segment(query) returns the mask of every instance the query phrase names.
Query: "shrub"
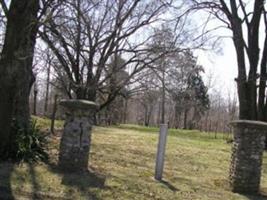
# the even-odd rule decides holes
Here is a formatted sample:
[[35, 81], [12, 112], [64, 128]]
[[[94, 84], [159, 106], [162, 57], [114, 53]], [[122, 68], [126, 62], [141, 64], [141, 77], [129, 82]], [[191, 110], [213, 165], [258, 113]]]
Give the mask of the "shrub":
[[48, 159], [48, 155], [46, 152], [46, 145], [47, 143], [46, 136], [39, 131], [41, 130], [37, 127], [36, 122], [36, 120], [32, 120], [28, 129], [29, 130], [22, 129], [17, 126], [15, 123], [13, 127], [16, 132], [16, 136], [14, 140], [14, 149], [13, 156], [12, 156], [15, 161], [22, 162], [28, 162], [45, 161]]

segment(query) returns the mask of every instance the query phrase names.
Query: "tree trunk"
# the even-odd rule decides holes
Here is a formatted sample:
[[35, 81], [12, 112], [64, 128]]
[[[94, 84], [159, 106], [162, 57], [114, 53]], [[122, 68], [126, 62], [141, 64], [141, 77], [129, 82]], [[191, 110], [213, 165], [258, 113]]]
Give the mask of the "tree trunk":
[[44, 106], [44, 113], [46, 116], [48, 109], [48, 104], [49, 92], [50, 86], [49, 88], [50, 84], [50, 78], [51, 64], [49, 60], [48, 66], [49, 65], [47, 70], [47, 74], [46, 87], [45, 101]]
[[38, 93], [37, 86], [38, 85], [34, 84], [34, 95], [33, 110], [33, 115], [37, 115], [37, 110], [36, 112], [37, 108], [36, 110], [37, 104], [37, 95]]
[[55, 134], [54, 127], [56, 115], [57, 109], [57, 104], [58, 96], [57, 93], [54, 97], [54, 102], [51, 118], [51, 123], [50, 132], [53, 134]]
[[187, 129], [187, 117], [188, 111], [187, 108], [184, 112], [184, 125], [183, 129]]
[[147, 105], [145, 105], [145, 109], [144, 120], [144, 124], [147, 128], [149, 126], [148, 117], [148, 110]]
[[34, 81], [34, 77], [32, 71], [32, 66], [35, 42], [38, 25], [37, 22], [37, 15], [39, 8], [39, 1], [35, 0], [12, 0], [11, 2], [10, 9], [7, 16], [7, 24], [4, 44], [1, 55], [0, 64], [0, 133], [0, 155], [1, 159], [7, 159], [15, 150], [13, 144], [16, 132], [11, 131], [13, 120], [19, 128], [26, 129], [28, 128], [30, 115], [29, 110], [29, 99], [30, 89]]
[[127, 117], [128, 105], [128, 98], [129, 97], [125, 98], [124, 111], [123, 118], [123, 122], [125, 125], [127, 121]]

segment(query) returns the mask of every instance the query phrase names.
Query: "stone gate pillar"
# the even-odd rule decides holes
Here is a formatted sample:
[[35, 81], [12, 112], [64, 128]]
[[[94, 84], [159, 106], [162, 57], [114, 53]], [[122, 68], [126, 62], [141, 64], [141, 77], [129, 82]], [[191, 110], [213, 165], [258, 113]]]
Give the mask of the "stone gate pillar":
[[89, 154], [91, 142], [91, 129], [94, 122], [94, 115], [98, 107], [94, 102], [83, 100], [61, 100], [60, 105], [64, 107], [66, 111], [66, 116], [63, 133], [60, 144], [59, 161], [59, 168], [69, 171], [79, 171], [88, 169], [88, 164]]
[[234, 140], [232, 150], [232, 159], [230, 167], [230, 185], [233, 192], [244, 193], [255, 193], [259, 192], [261, 175], [261, 170], [263, 153], [265, 145], [265, 139], [267, 131], [267, 123], [263, 122], [246, 120], [238, 120], [231, 123], [234, 129]]

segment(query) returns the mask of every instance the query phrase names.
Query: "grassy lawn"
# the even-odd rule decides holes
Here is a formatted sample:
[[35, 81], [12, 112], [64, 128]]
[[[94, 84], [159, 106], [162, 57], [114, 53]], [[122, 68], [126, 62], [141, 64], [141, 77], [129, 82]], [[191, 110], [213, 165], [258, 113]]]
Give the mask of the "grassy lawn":
[[[227, 144], [223, 139], [223, 134], [217, 134], [218, 138], [214, 140], [214, 134], [202, 133], [195, 131], [170, 130], [166, 152], [164, 175], [164, 181], [158, 182], [153, 179], [155, 156], [158, 136], [157, 134], [157, 128], [146, 128], [138, 126], [128, 125], [106, 128], [104, 127], [97, 127], [93, 129], [92, 146], [90, 157], [90, 173], [63, 174], [56, 167], [58, 152], [59, 137], [54, 136], [49, 139], [49, 150], [51, 158], [48, 164], [23, 164], [18, 166], [7, 163], [0, 163], [0, 194], [12, 196], [16, 199], [64, 199], [129, 200], [135, 199], [140, 200], [154, 199], [165, 200], [227, 200], [266, 199], [266, 197], [252, 197], [231, 193], [228, 188], [227, 180], [229, 165], [231, 145]], [[267, 156], [265, 155], [262, 180], [262, 193], [267, 192]], [[63, 125], [59, 121], [58, 126]], [[39, 124], [46, 124], [45, 121]], [[0, 199], [4, 198], [0, 195]]]

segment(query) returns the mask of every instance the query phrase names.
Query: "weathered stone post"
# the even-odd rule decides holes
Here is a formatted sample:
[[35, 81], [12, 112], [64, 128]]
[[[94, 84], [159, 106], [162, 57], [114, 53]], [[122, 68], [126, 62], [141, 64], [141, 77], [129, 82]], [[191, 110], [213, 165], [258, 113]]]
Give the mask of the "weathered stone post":
[[59, 159], [59, 168], [69, 171], [79, 171], [88, 169], [88, 163], [89, 155], [91, 140], [91, 129], [94, 122], [94, 115], [98, 106], [94, 102], [83, 100], [61, 100], [60, 105], [64, 107], [66, 111], [66, 117], [65, 121], [63, 134], [61, 138], [60, 146]]
[[262, 160], [265, 143], [265, 139], [267, 131], [267, 123], [263, 122], [247, 120], [238, 120], [231, 123], [234, 129], [234, 140], [232, 150], [232, 158], [230, 169], [230, 185], [233, 192], [244, 193], [258, 193], [260, 186], [261, 172]]

